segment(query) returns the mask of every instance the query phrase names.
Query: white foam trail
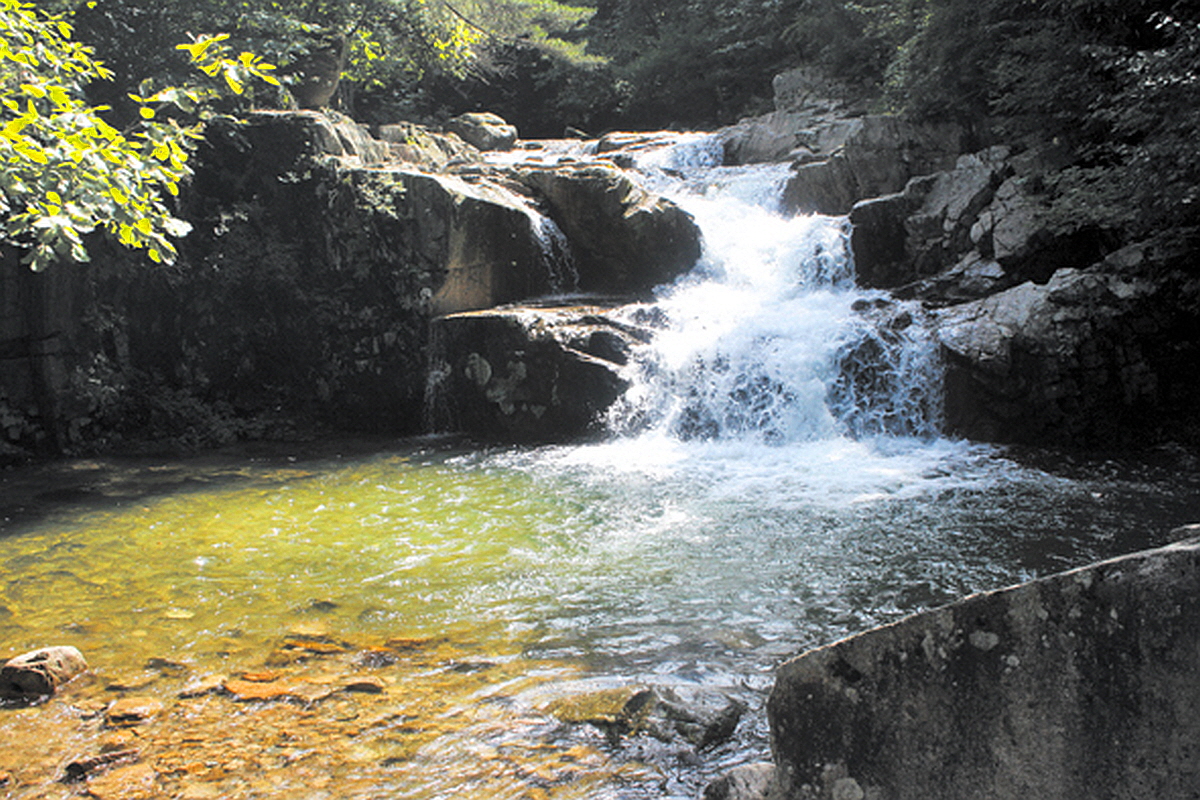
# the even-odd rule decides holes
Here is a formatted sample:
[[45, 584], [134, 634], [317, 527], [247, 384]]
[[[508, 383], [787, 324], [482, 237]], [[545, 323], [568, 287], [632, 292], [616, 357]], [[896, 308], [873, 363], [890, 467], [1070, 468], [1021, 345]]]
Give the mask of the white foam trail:
[[[747, 439], [774, 444], [882, 434], [932, 436], [936, 431], [940, 393], [940, 372], [935, 345], [919, 323], [920, 308], [904, 308], [881, 293], [856, 289], [846, 219], [816, 216], [788, 218], [779, 213], [779, 199], [788, 174], [787, 165], [721, 167], [717, 139], [692, 135], [672, 147], [640, 153], [636, 161], [653, 190], [667, 194], [692, 214], [704, 236], [704, 255], [694, 271], [663, 291], [656, 307], [669, 323], [638, 355], [629, 373], [633, 386], [609, 417], [614, 430], [627, 433], [654, 428], [684, 439]], [[630, 309], [633, 319], [646, 309]]]

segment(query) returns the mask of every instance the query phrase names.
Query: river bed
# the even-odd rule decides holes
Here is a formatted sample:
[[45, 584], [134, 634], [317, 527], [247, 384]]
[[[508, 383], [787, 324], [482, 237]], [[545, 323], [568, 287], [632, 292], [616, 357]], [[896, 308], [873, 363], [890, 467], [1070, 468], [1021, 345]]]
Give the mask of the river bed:
[[[0, 657], [52, 644], [75, 645], [93, 669], [44, 705], [0, 709], [0, 772], [8, 798], [69, 797], [90, 784], [61, 782], [69, 764], [108, 752], [137, 752], [137, 763], [96, 774], [94, 796], [134, 797], [139, 779], [162, 797], [692, 797], [723, 768], [768, 756], [763, 705], [775, 665], [803, 650], [962, 596], [1166, 542], [1171, 529], [1200, 517], [1196, 461], [1182, 451], [1160, 450], [1152, 461], [1119, 461], [1030, 451], [1023, 454], [949, 440], [834, 440], [783, 446], [735, 442], [682, 442], [650, 435], [591, 445], [473, 450], [448, 440], [380, 443], [214, 454], [199, 458], [75, 461], [4, 473], [0, 485]], [[561, 713], [562, 700], [643, 686], [683, 701], [730, 697], [748, 708], [730, 739], [703, 748], [649, 731], [612, 732]], [[114, 724], [104, 710], [123, 697], [152, 702], [146, 719]]]

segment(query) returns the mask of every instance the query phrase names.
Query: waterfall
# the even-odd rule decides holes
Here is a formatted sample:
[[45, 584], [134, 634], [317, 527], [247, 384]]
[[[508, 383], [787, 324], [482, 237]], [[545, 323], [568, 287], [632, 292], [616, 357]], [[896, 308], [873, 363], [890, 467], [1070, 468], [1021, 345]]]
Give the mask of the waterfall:
[[656, 337], [636, 353], [627, 373], [632, 386], [610, 414], [610, 427], [621, 434], [654, 430], [679, 439], [754, 440], [772, 445], [842, 437], [867, 438], [880, 435], [930, 437], [938, 432], [942, 376], [936, 344], [927, 332], [919, 305], [897, 302], [884, 293], [856, 288], [845, 218], [781, 215], [778, 204], [789, 172], [788, 165], [721, 166], [721, 144], [714, 136], [690, 135], [671, 146], [636, 154], [636, 166], [647, 187], [676, 201], [693, 215], [704, 234], [704, 254], [693, 272], [660, 291], [657, 302], [624, 308], [628, 322], [657, 327]]

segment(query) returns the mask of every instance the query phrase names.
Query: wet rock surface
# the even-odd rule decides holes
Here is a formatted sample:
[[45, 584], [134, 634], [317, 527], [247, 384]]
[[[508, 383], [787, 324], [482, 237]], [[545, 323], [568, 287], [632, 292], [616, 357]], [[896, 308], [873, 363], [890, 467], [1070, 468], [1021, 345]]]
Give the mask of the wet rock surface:
[[84, 656], [77, 648], [69, 646], [56, 646], [39, 649], [10, 659], [0, 668], [0, 701], [32, 701], [52, 694], [61, 686], [87, 670], [88, 666]]
[[[568, 798], [618, 785], [632, 797], [659, 797], [666, 777], [678, 768], [680, 753], [696, 753], [696, 744], [670, 728], [663, 704], [686, 706], [689, 719], [719, 718], [712, 705], [741, 707], [729, 700], [678, 698], [666, 690], [631, 687], [592, 696], [572, 688], [544, 689], [572, 676], [573, 668], [549, 662], [532, 666], [515, 653], [480, 652], [450, 636], [398, 638], [359, 644], [325, 632], [324, 637], [346, 647], [276, 667], [267, 651], [228, 678], [196, 672], [190, 667], [163, 673], [133, 696], [116, 687], [124, 681], [99, 680], [66, 684], [51, 702], [39, 706], [1, 709], [8, 735], [0, 754], [0, 786], [20, 798], [62, 798], [80, 795], [117, 800], [270, 796], [338, 797], [425, 796]], [[294, 630], [282, 635], [278, 649], [298, 638]], [[545, 700], [547, 690], [555, 697], [574, 697], [556, 704]]]
[[1189, 541], [1120, 558], [1004, 590], [979, 595], [802, 655], [781, 667], [767, 707], [780, 786], [776, 798], [839, 800], [868, 797], [929, 800], [969, 798], [1097, 798], [1187, 797], [1200, 791], [1200, 775], [1184, 742], [1200, 741], [1200, 665], [1193, 656], [1200, 641], [1200, 541]]
[[[1059, 270], [1044, 286], [1029, 282], [987, 298], [941, 310], [936, 317], [937, 333], [947, 354], [946, 416], [949, 429], [970, 437], [993, 441], [1084, 443], [1100, 446], [1193, 435], [1178, 422], [1189, 419], [1188, 407], [1198, 387], [1195, 373], [1197, 333], [1200, 329], [1200, 284], [1186, 272], [1170, 267], [1178, 262], [1173, 245], [1138, 247], [1114, 255], [1108, 263], [1089, 270]], [[1117, 261], [1136, 262], [1134, 270], [1121, 270]]]
[[689, 215], [673, 203], [644, 190], [621, 170], [608, 164], [594, 163], [519, 169], [515, 177], [543, 197], [549, 213], [570, 241], [580, 291], [619, 294], [647, 294], [655, 287], [673, 280], [693, 266], [700, 254], [700, 233]]
[[569, 306], [556, 308], [519, 307], [447, 316], [435, 321], [433, 355], [435, 362], [430, 402], [436, 429], [467, 432], [480, 438], [513, 441], [557, 441], [601, 431], [603, 413], [629, 385], [620, 370], [628, 359], [630, 348], [646, 340], [650, 333], [607, 316], [605, 307]]

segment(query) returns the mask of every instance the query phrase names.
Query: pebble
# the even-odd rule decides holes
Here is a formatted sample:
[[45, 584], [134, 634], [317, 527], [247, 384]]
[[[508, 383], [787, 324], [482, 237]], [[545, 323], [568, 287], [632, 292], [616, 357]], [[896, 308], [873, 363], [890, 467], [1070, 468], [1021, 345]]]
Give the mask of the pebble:
[[157, 774], [153, 768], [146, 764], [136, 764], [117, 768], [87, 781], [87, 793], [97, 800], [152, 800], [161, 796], [157, 788]]
[[108, 708], [106, 712], [106, 720], [109, 725], [118, 726], [136, 725], [145, 722], [161, 713], [164, 707], [162, 702], [153, 698], [130, 697], [114, 701]]
[[199, 697], [213, 693], [222, 689], [227, 680], [226, 676], [220, 675], [210, 675], [188, 685], [179, 692], [178, 697], [186, 699]]
[[359, 676], [349, 679], [343, 686], [343, 690], [349, 692], [355, 692], [373, 694], [382, 694], [385, 690], [385, 684], [380, 678], [373, 676]]

